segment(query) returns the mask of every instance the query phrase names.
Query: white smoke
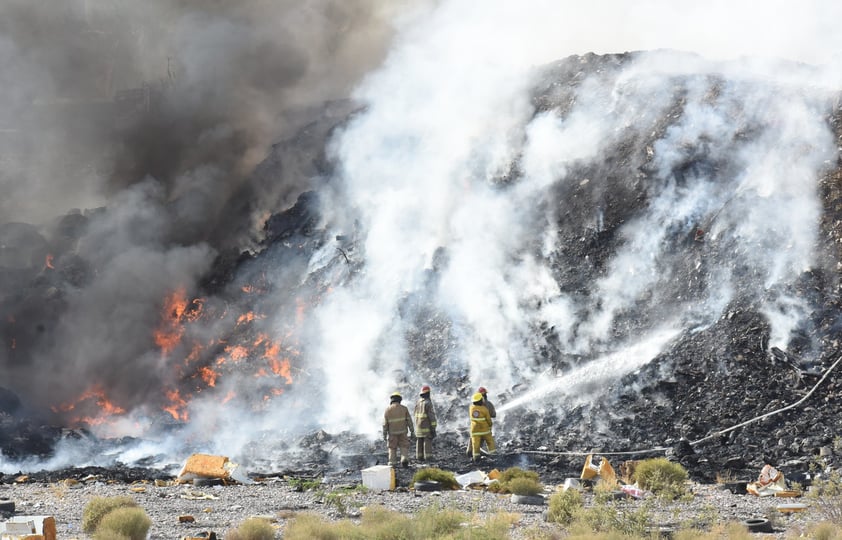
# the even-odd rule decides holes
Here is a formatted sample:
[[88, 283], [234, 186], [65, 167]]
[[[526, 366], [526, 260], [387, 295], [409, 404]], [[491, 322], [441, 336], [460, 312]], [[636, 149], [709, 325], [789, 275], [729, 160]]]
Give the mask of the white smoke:
[[[317, 354], [330, 392], [353, 393], [366, 403], [348, 411], [328, 411], [321, 420], [334, 429], [351, 425], [371, 433], [387, 393], [402, 382], [393, 375], [406, 363], [406, 353], [394, 338], [399, 299], [420, 287], [423, 272], [435, 248], [445, 246], [450, 260], [442, 274], [437, 301], [460, 329], [458, 359], [472, 383], [504, 389], [536, 377], [536, 362], [526, 344], [533, 323], [548, 321], [566, 350], [587, 354], [610, 348], [617, 317], [640, 303], [652, 307], [669, 275], [676, 234], [704, 225], [711, 240], [727, 237], [733, 251], [718, 261], [705, 261], [712, 277], [726, 280], [698, 299], [668, 299], [679, 311], [670, 315], [697, 325], [702, 306], [721, 310], [730, 299], [733, 262], [758, 269], [767, 288], [786, 285], [811, 264], [818, 208], [814, 186], [823, 163], [834, 151], [820, 112], [828, 96], [805, 89], [797, 68], [781, 71], [780, 58], [834, 63], [832, 42], [779, 40], [780, 34], [815, 38], [815, 13], [834, 14], [841, 9], [828, 3], [776, 3], [776, 15], [760, 16], [756, 9], [723, 2], [679, 9], [670, 2], [575, 4], [570, 2], [484, 3], [481, 10], [466, 0], [445, 1], [401, 35], [382, 69], [370, 76], [356, 94], [367, 106], [335, 143], [346, 199], [331, 206], [357, 209], [363, 217], [366, 270], [360, 281], [322, 307], [319, 321], [323, 343]], [[648, 213], [621, 227], [622, 245], [597, 283], [588, 307], [561, 292], [550, 268], [530, 254], [536, 241], [545, 256], [557, 238], [554, 219], [565, 212], [565, 201], [554, 200], [554, 191], [577, 163], [595, 160], [631, 127], [651, 126], [676, 104], [673, 76], [688, 79], [679, 120], [658, 137], [651, 149], [655, 172], [643, 181], [652, 183]], [[564, 118], [552, 112], [535, 115], [528, 93], [536, 66], [576, 53], [639, 49], [673, 48], [701, 53], [698, 57], [666, 52], [644, 56], [605, 87], [605, 78], [582, 81]], [[713, 168], [719, 159], [738, 164], [725, 185], [713, 183], [713, 171], [697, 170], [678, 178], [675, 171], [694, 158], [692, 151], [710, 153]], [[745, 129], [759, 130], [736, 158], [730, 154]], [[503, 184], [518, 158], [521, 174], [511, 186]], [[592, 178], [596, 191], [613, 189], [604, 178]], [[813, 71], [816, 81], [835, 83], [824, 71]], [[716, 310], [701, 317], [707, 324], [718, 317]], [[792, 211], [774, 215], [785, 201]], [[799, 79], [801, 91], [787, 85]], [[709, 74], [723, 73], [718, 84]], [[753, 54], [752, 61], [732, 61]]]

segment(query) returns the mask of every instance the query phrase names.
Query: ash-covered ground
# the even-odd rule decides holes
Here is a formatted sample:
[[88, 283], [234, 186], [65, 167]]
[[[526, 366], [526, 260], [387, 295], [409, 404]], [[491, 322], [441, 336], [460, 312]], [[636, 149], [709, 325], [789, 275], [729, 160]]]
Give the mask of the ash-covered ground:
[[[509, 161], [484, 179], [491, 198], [510, 201], [477, 208], [478, 213], [520, 211], [524, 232], [492, 229], [493, 215], [476, 253], [461, 253], [459, 241], [437, 246], [415, 287], [401, 289], [379, 338], [373, 356], [402, 352], [401, 360], [360, 367], [360, 372], [381, 370], [385, 386], [402, 388], [410, 409], [421, 383], [430, 383], [439, 420], [435, 465], [463, 472], [473, 467], [466, 455], [468, 398], [482, 383], [500, 412], [494, 428], [500, 454], [483, 465], [501, 468], [516, 465], [538, 470], [547, 482], [578, 475], [587, 452], [604, 453], [612, 462], [667, 454], [686, 466], [695, 480], [711, 481], [718, 475], [752, 480], [766, 462], [793, 476], [803, 472], [820, 452], [834, 464], [842, 418], [842, 368], [823, 376], [839, 357], [839, 270], [842, 266], [842, 166], [835, 150], [842, 136], [838, 91], [801, 87], [789, 81], [743, 75], [732, 65], [706, 63], [690, 54], [630, 53], [572, 56], [533, 72], [528, 115]], [[188, 295], [203, 301], [172, 316], [190, 335], [200, 313], [219, 312], [228, 323], [202, 326], [219, 332], [217, 345], [203, 350], [177, 384], [195, 390], [199, 368], [218, 366], [229, 345], [257, 342], [262, 330], [240, 322], [245, 313], [277, 313], [274, 329], [305, 325], [295, 307], [312, 314], [341, 291], [375, 279], [382, 254], [373, 248], [366, 209], [355, 209], [339, 228], [332, 222], [344, 164], [335, 149], [336, 133], [351, 132], [369, 112], [365, 104], [332, 102], [296, 135], [277, 144], [253, 174], [259, 184], [287, 174], [319, 177], [291, 206], [264, 219], [261, 240], [249, 250], [219, 249]], [[282, 412], [297, 431], [225, 428], [242, 443], [232, 457], [260, 476], [282, 472], [347, 476], [386, 458], [378, 433], [358, 426], [379, 426], [378, 406], [354, 407], [353, 403], [389, 403], [380, 386], [351, 385], [347, 394], [330, 385], [330, 365], [308, 361], [323, 352], [297, 331], [287, 378], [257, 386], [253, 401], [267, 400], [272, 385], [284, 387]], [[110, 208], [70, 213], [46, 228], [20, 223], [0, 225], [2, 285], [0, 311], [8, 364], [18, 371], [66, 338], [62, 320], [104, 271], [76, 248], [110, 213]], [[105, 439], [47, 417], [29, 405], [27, 388], [3, 387], [0, 393], [0, 449], [12, 463], [32, 457], [44, 463], [75, 439], [89, 451], [116, 455], [142, 438]], [[504, 353], [513, 373], [501, 376], [500, 361], [470, 313], [452, 308], [454, 269], [465, 256], [502, 274], [507, 286], [551, 283], [540, 293], [493, 300], [489, 305], [532, 314], [502, 336], [515, 342]], [[580, 136], [591, 147], [547, 165], [534, 155], [554, 151], [533, 143], [541, 130], [558, 130], [557, 146]], [[334, 423], [321, 426], [314, 410], [365, 413], [369, 418], [343, 430]], [[177, 467], [177, 459], [152, 453], [129, 465]], [[159, 433], [176, 433], [189, 420], [177, 413], [156, 424]], [[795, 407], [717, 436], [720, 431], [798, 402]], [[528, 179], [543, 176], [540, 197], [525, 192]], [[526, 271], [527, 278], [508, 280], [507, 265]], [[664, 73], [658, 54], [667, 54], [666, 64], [683, 66]], [[815, 208], [801, 196], [811, 189], [817, 195]], [[203, 450], [202, 442], [187, 441], [184, 448]], [[193, 361], [189, 346], [173, 349]]]

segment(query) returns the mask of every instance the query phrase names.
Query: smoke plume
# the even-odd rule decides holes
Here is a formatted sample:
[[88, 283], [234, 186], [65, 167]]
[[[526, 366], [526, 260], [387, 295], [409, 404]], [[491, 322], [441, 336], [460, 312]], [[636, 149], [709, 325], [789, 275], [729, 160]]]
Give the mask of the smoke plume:
[[[460, 410], [473, 388], [482, 385], [511, 399], [500, 413], [515, 414], [534, 400], [576, 394], [577, 403], [602, 396], [607, 385], [656, 358], [678, 336], [715, 323], [736, 300], [756, 306], [772, 325], [772, 346], [787, 347], [807, 322], [808, 300], [792, 292], [803, 272], [821, 264], [815, 252], [821, 211], [816, 183], [838, 152], [825, 120], [838, 80], [837, 34], [821, 27], [842, 14], [832, 2], [774, 2], [762, 12], [724, 2], [678, 8], [673, 1], [589, 4], [556, 0], [467, 2], [283, 1], [210, 2], [197, 0], [37, 2], [14, 0], [0, 9], [1, 100], [0, 235], [5, 349], [0, 353], [5, 385], [30, 389], [27, 406], [67, 421], [92, 421], [79, 411], [80, 401], [96, 401], [112, 432], [161, 435], [172, 421], [184, 429], [149, 451], [174, 452], [179, 437], [234, 456], [262, 448], [285, 450], [292, 433], [315, 428], [376, 436], [387, 397], [395, 389], [410, 397], [428, 382], [442, 411]], [[459, 414], [442, 418], [442, 431], [461, 429]]]

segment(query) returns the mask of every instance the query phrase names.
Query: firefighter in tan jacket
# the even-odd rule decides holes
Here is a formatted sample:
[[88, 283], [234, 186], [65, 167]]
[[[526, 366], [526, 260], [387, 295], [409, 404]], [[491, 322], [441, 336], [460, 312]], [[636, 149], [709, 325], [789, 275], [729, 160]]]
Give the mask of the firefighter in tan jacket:
[[409, 452], [410, 440], [408, 436], [415, 437], [415, 432], [413, 422], [407, 407], [401, 404], [402, 396], [397, 391], [390, 395], [390, 404], [384, 413], [383, 428], [383, 435], [388, 447], [388, 465], [395, 467], [398, 462], [398, 450], [400, 454], [400, 464], [405, 467], [409, 467]]
[[483, 440], [486, 444], [488, 454], [494, 454], [496, 450], [495, 442], [492, 435], [492, 420], [488, 408], [483, 405], [483, 395], [477, 391], [472, 397], [472, 403], [469, 409], [470, 423], [470, 430], [472, 446], [472, 459], [474, 462], [478, 461], [481, 455], [481, 447]]
[[419, 399], [416, 404], [414, 410], [415, 422], [417, 429], [416, 452], [416, 459], [420, 461], [431, 460], [433, 456], [432, 453], [432, 440], [436, 435], [437, 422], [433, 404], [430, 398], [431, 387], [425, 384], [421, 389]]

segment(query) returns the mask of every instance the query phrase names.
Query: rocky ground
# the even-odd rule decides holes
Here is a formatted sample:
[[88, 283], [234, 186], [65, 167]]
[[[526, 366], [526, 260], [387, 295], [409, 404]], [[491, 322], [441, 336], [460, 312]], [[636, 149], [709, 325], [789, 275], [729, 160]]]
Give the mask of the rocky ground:
[[[58, 537], [63, 539], [90, 538], [81, 529], [82, 511], [92, 497], [127, 495], [135, 499], [152, 520], [150, 540], [195, 537], [212, 532], [221, 536], [249, 517], [262, 516], [271, 520], [281, 537], [286, 526], [302, 512], [315, 513], [329, 520], [359, 517], [361, 508], [378, 504], [403, 513], [413, 513], [430, 506], [456, 508], [470, 515], [486, 516], [498, 512], [516, 513], [519, 517], [511, 532], [512, 538], [525, 538], [529, 531], [537, 529], [548, 531], [558, 530], [558, 525], [546, 523], [544, 517], [546, 506], [514, 504], [509, 496], [478, 490], [423, 492], [411, 490], [404, 485], [394, 492], [354, 490], [338, 499], [330, 495], [360, 483], [324, 484], [318, 488], [302, 491], [287, 479], [276, 477], [258, 478], [254, 485], [200, 486], [164, 481], [145, 480], [131, 483], [110, 481], [94, 474], [80, 481], [41, 482], [37, 481], [13, 482], [0, 485], [0, 498], [14, 501], [17, 515], [53, 515], [56, 519]], [[803, 500], [761, 497], [734, 494], [718, 486], [692, 483], [687, 487], [695, 494], [691, 502], [663, 503], [648, 499], [644, 500], [626, 499], [617, 501], [618, 510], [635, 509], [648, 503], [654, 527], [714, 523], [770, 518], [774, 532], [758, 534], [758, 538], [785, 538], [798, 533], [821, 516], [814, 507], [800, 513], [781, 513], [774, 511], [779, 504]], [[195, 521], [185, 522], [178, 518], [191, 515]], [[592, 495], [585, 493], [586, 504], [592, 504]], [[548, 495], [558, 487], [551, 485], [547, 487]]]

